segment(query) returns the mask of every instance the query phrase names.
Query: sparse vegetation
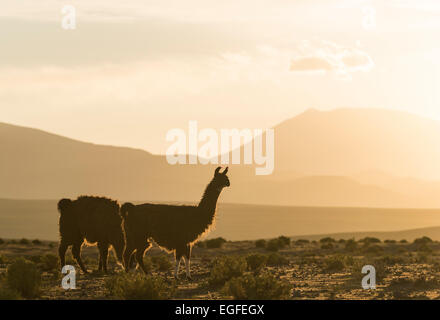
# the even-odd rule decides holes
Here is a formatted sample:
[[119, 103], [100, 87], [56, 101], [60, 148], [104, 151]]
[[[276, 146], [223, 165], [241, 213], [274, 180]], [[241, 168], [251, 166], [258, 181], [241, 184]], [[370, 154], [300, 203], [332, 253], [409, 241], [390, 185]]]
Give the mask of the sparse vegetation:
[[235, 299], [244, 300], [253, 300], [260, 299], [262, 300], [285, 299], [289, 297], [290, 290], [290, 286], [278, 280], [273, 276], [268, 274], [257, 275], [247, 274], [246, 275], [229, 280], [225, 286], [224, 291]]
[[26, 260], [22, 258], [19, 258], [7, 268], [7, 283], [10, 289], [18, 292], [25, 298], [34, 298], [38, 296], [40, 292], [41, 275], [37, 267], [33, 262]]
[[290, 238], [285, 236], [280, 236], [279, 238], [278, 236], [278, 240], [284, 249], [284, 247], [289, 247], [291, 242]]
[[54, 271], [58, 269], [59, 267], [59, 263], [58, 258], [56, 255], [52, 254], [47, 254], [43, 256], [42, 256], [41, 260], [42, 266], [42, 270], [45, 271]]
[[105, 283], [111, 297], [118, 299], [135, 300], [163, 300], [172, 298], [175, 293], [176, 289], [175, 285], [172, 283], [167, 283], [161, 276], [147, 276], [139, 274], [128, 274], [122, 273], [109, 278]]
[[356, 241], [354, 239], [350, 239], [346, 241], [345, 246], [345, 250], [352, 252], [358, 249], [358, 245]]
[[266, 265], [268, 258], [266, 255], [260, 254], [251, 254], [246, 257], [246, 261], [249, 269], [251, 271], [258, 272]]
[[324, 263], [324, 271], [330, 273], [343, 271], [347, 266], [349, 266], [353, 265], [354, 261], [352, 257], [350, 256], [340, 255], [336, 255], [327, 259]]
[[151, 257], [151, 261], [154, 266], [155, 266], [157, 270], [162, 272], [169, 271], [172, 266], [172, 264], [169, 257], [166, 255], [157, 255], [159, 256], [155, 256]]
[[224, 256], [226, 257], [216, 258], [213, 263], [208, 280], [208, 284], [213, 287], [218, 287], [223, 286], [226, 282], [235, 277], [239, 277], [246, 271], [247, 267], [246, 261], [243, 257], [235, 256]]
[[364, 245], [368, 246], [366, 245], [381, 243], [381, 240], [377, 238], [373, 237], [366, 237], [358, 241], [361, 243], [364, 243]]
[[[268, 252], [256, 247], [256, 241], [243, 241], [231, 243], [220, 250], [196, 250], [192, 263], [195, 273], [191, 282], [184, 279], [175, 282], [172, 275], [173, 265], [171, 255], [159, 251], [155, 246], [144, 258], [144, 264], [150, 273], [147, 277], [139, 272], [119, 273], [113, 276], [94, 273], [86, 277], [81, 276], [81, 287], [85, 286], [89, 298], [106, 299], [167, 299], [171, 298], [222, 299], [231, 297], [237, 299], [279, 299], [278, 284], [284, 284], [290, 289], [280, 296], [291, 299], [299, 298], [312, 299], [324, 297], [330, 299], [343, 299], [348, 296], [363, 299], [431, 299], [440, 296], [440, 287], [438, 273], [440, 269], [440, 244], [428, 238], [421, 237], [409, 243], [403, 243], [387, 240], [380, 243], [365, 238], [361, 244], [353, 239], [338, 240], [308, 241], [293, 241], [290, 247], [283, 243], [283, 237], [272, 239], [278, 248], [283, 247], [281, 252]], [[9, 244], [9, 240], [0, 250], [0, 299], [10, 299], [55, 298], [65, 293], [59, 285], [61, 275], [56, 254], [57, 248], [51, 249], [46, 245], [37, 248], [33, 245]], [[38, 287], [33, 295], [32, 290], [24, 289], [18, 290], [19, 286], [10, 284], [7, 277], [12, 278], [13, 266], [24, 264], [35, 273], [24, 272], [28, 276], [15, 283], [24, 282], [26, 287]], [[364, 265], [371, 265], [375, 268], [377, 290], [366, 291], [360, 290], [362, 278], [366, 275], [361, 272]], [[84, 248], [83, 260], [90, 265], [92, 270], [96, 270], [98, 251], [93, 247]], [[75, 264], [69, 250], [67, 257], [67, 264]], [[28, 274], [41, 275], [41, 282], [32, 279]], [[73, 299], [81, 297], [78, 291], [71, 291]], [[320, 249], [327, 244], [333, 245], [332, 249]], [[108, 258], [112, 266], [116, 260]], [[117, 266], [115, 271], [121, 270]]]
[[431, 238], [424, 236], [425, 237], [418, 238], [414, 240], [414, 244], [419, 245], [425, 245], [429, 244], [433, 242]]
[[270, 266], [281, 266], [288, 265], [289, 263], [289, 259], [277, 253], [271, 253], [267, 258], [267, 265]]
[[255, 243], [256, 248], [265, 248], [266, 246], [266, 240], [262, 239], [258, 240]]
[[7, 284], [0, 280], [0, 301], [3, 300], [17, 300], [21, 299], [21, 297], [19, 293], [15, 290], [10, 289]]
[[295, 245], [300, 245], [298, 246], [302, 245], [305, 245], [310, 243], [310, 241], [306, 239], [299, 239], [295, 241]]
[[224, 238], [220, 237], [216, 238], [205, 240], [206, 248], [211, 249], [215, 249], [220, 248], [224, 245], [223, 244], [227, 242]]
[[19, 244], [24, 245], [29, 245], [30, 243], [31, 242], [27, 239], [23, 238], [19, 241]]

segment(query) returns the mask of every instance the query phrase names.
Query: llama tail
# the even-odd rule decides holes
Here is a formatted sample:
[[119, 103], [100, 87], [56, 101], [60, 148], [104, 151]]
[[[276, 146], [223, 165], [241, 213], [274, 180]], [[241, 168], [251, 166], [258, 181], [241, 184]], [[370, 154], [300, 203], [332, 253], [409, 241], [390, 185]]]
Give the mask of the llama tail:
[[63, 198], [65, 199], [62, 199], [58, 202], [57, 207], [60, 214], [61, 214], [71, 205], [72, 201], [69, 199]]
[[125, 219], [127, 217], [128, 213], [131, 209], [135, 207], [133, 204], [128, 202], [123, 204], [120, 209], [120, 213], [121, 217]]

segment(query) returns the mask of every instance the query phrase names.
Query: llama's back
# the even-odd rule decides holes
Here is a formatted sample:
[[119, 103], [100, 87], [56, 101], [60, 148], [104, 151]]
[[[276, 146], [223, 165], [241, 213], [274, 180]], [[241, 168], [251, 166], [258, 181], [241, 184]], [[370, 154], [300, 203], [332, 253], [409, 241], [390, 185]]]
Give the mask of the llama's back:
[[117, 226], [120, 230], [121, 219], [119, 215], [119, 206], [117, 202], [107, 198], [102, 197], [80, 196], [79, 198], [71, 202], [70, 206], [62, 211], [60, 218], [60, 233], [63, 238], [64, 236], [86, 238], [88, 242], [93, 243], [101, 240], [108, 239], [109, 233], [111, 231], [117, 230]]
[[145, 203], [137, 206], [129, 205], [129, 209], [125, 211], [124, 227], [128, 233], [137, 237], [152, 238], [161, 246], [171, 250], [185, 243], [190, 243], [197, 239], [201, 231], [200, 223], [203, 218], [198, 208], [194, 206], [183, 206]]

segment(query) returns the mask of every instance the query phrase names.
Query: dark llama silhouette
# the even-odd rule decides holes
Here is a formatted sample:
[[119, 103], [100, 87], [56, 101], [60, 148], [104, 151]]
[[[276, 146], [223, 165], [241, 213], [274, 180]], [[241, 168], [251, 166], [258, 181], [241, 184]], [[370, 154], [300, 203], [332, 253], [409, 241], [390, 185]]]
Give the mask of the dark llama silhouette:
[[144, 272], [148, 274], [143, 262], [143, 258], [144, 252], [150, 248], [152, 240], [162, 248], [168, 251], [174, 251], [175, 255], [175, 267], [174, 276], [178, 279], [178, 272], [181, 258], [185, 257], [186, 273], [187, 277], [191, 280], [190, 269], [190, 261], [192, 245], [206, 232], [209, 230], [215, 219], [217, 201], [223, 188], [230, 186], [230, 182], [227, 176], [228, 167], [220, 174], [220, 166], [215, 171], [213, 178], [206, 188], [202, 198], [198, 206], [153, 204], [148, 203], [137, 205], [130, 203], [123, 204], [121, 208], [121, 215], [123, 219], [123, 227], [125, 236], [126, 244], [123, 256], [124, 269], [128, 272], [132, 263], [133, 255], [135, 255], [137, 262]]
[[72, 244], [72, 254], [75, 259], [84, 273], [88, 272], [81, 258], [81, 247], [85, 239], [88, 244], [97, 244], [100, 253], [98, 270], [107, 272], [107, 262], [109, 246], [113, 247], [116, 253], [117, 258], [121, 263], [124, 246], [124, 238], [121, 224], [122, 220], [119, 214], [119, 206], [118, 202], [107, 198], [101, 197], [80, 196], [75, 200], [63, 199], [58, 202], [58, 211], [60, 212], [59, 229], [60, 233], [59, 256], [62, 268], [65, 264], [65, 254], [68, 247]]

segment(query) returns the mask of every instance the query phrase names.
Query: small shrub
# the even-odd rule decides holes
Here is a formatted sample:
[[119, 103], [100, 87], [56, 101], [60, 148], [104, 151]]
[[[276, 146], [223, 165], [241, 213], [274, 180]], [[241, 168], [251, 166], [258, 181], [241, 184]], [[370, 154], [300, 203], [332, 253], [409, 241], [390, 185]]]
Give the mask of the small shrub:
[[425, 290], [436, 289], [439, 287], [440, 283], [437, 279], [433, 278], [429, 279], [421, 277], [415, 279], [401, 278], [395, 279], [391, 281], [387, 289], [392, 290], [411, 290], [409, 291], [418, 290]]
[[425, 236], [420, 238], [415, 239], [413, 243], [417, 245], [425, 245], [429, 244], [433, 242], [431, 238]]
[[206, 247], [209, 249], [213, 249], [220, 248], [224, 245], [223, 244], [227, 242], [224, 238], [220, 237], [212, 239], [210, 239], [205, 241], [206, 245]]
[[290, 287], [286, 284], [278, 280], [271, 275], [266, 274], [254, 276], [256, 275], [247, 274], [241, 277], [231, 279], [226, 284], [224, 290], [227, 294], [232, 296], [234, 299], [245, 300], [275, 300], [288, 299], [290, 292]]
[[346, 240], [344, 239], [339, 239], [338, 242], [339, 243], [341, 244], [346, 243]]
[[36, 264], [37, 264], [41, 263], [42, 259], [42, 256], [40, 255], [34, 255], [26, 257], [27, 260], [31, 261]]
[[283, 247], [287, 247], [290, 246], [291, 241], [289, 237], [281, 236], [280, 237], [279, 235], [278, 240]]
[[265, 248], [266, 246], [266, 240], [262, 239], [255, 241], [255, 244], [256, 248]]
[[360, 240], [358, 241], [365, 244], [363, 245], [367, 245], [377, 243], [381, 243], [381, 240], [377, 238], [373, 237], [366, 237]]
[[334, 247], [333, 243], [329, 242], [326, 242], [321, 245], [321, 249], [327, 250], [334, 249]]
[[382, 254], [384, 250], [381, 246], [377, 245], [373, 245], [371, 246], [367, 246], [364, 250], [365, 253], [369, 254], [378, 255]]
[[357, 250], [358, 246], [356, 241], [354, 239], [350, 239], [346, 241], [345, 246], [345, 250], [352, 252], [356, 250]]
[[169, 284], [161, 277], [145, 276], [141, 274], [131, 275], [123, 273], [112, 277], [107, 280], [105, 285], [111, 295], [116, 298], [130, 300], [163, 300], [172, 298], [176, 290], [175, 286]]
[[58, 258], [56, 255], [52, 254], [46, 254], [41, 258], [42, 268], [43, 271], [53, 271], [58, 269], [59, 265]]
[[388, 239], [384, 241], [384, 243], [389, 244], [395, 244], [396, 242], [396, 240], [392, 240]]
[[246, 257], [246, 261], [249, 269], [250, 271], [259, 272], [266, 264], [268, 258], [266, 255], [258, 254], [251, 254]]
[[345, 265], [344, 258], [341, 256], [335, 256], [328, 258], [325, 262], [324, 271], [327, 272], [337, 272], [342, 271], [345, 269]]
[[38, 296], [40, 288], [41, 280], [41, 275], [36, 266], [33, 262], [27, 260], [20, 258], [8, 267], [7, 272], [7, 281], [10, 289], [14, 290], [20, 293], [23, 297], [28, 298], [33, 298]]
[[243, 257], [225, 256], [226, 257], [216, 258], [213, 263], [208, 280], [208, 283], [210, 286], [217, 287], [223, 286], [227, 281], [235, 277], [239, 277], [246, 271], [247, 267], [246, 261]]
[[0, 245], [4, 244], [5, 242], [1, 237], [0, 240]]
[[32, 244], [37, 245], [41, 245], [42, 243], [40, 240], [36, 239], [35, 238], [32, 242]]
[[7, 260], [5, 256], [1, 255], [0, 256], [0, 265], [2, 265], [6, 264]]
[[30, 241], [24, 238], [22, 238], [19, 242], [19, 244], [24, 245], [29, 245], [30, 243]]
[[289, 264], [289, 260], [285, 257], [277, 253], [271, 253], [267, 258], [267, 262], [266, 262], [268, 266], [280, 266], [287, 265]]
[[272, 239], [270, 240], [269, 240], [266, 246], [266, 249], [269, 251], [275, 252], [282, 248], [283, 248], [283, 244], [278, 240], [280, 239]]
[[172, 264], [168, 256], [162, 255], [157, 255], [159, 256], [155, 256], [151, 257], [151, 261], [153, 265], [158, 269], [156, 270], [163, 271], [161, 272], [169, 271], [172, 266]]
[[392, 265], [399, 264], [404, 262], [404, 260], [402, 257], [396, 256], [386, 255], [386, 256], [379, 258], [375, 261], [379, 261], [379, 262], [384, 264], [385, 265]]
[[295, 241], [295, 245], [302, 245], [309, 244], [310, 242], [309, 240], [305, 239], [299, 239]]
[[206, 245], [205, 241], [199, 241], [195, 243], [195, 247], [204, 248], [206, 248]]
[[318, 241], [321, 243], [335, 243], [336, 241], [336, 240], [330, 237], [326, 237], [321, 239]]
[[407, 243], [408, 243], [408, 241], [404, 239], [403, 239], [398, 242], [404, 244]]
[[422, 245], [418, 245], [417, 250], [417, 251], [427, 253], [432, 253], [432, 251], [433, 251], [431, 247], [430, 247], [426, 244], [420, 244]]
[[6, 284], [0, 283], [0, 301], [3, 300], [18, 300], [21, 298], [20, 294], [16, 291], [9, 288]]
[[12, 244], [17, 244], [17, 241], [13, 239], [14, 240], [11, 240], [7, 243]]
[[[430, 262], [430, 256], [432, 256], [427, 254], [432, 252], [430, 251], [428, 252], [423, 252], [418, 254], [415, 260], [416, 262], [417, 263], [422, 264], [426, 264]], [[431, 250], [430, 248], [427, 249]]]

